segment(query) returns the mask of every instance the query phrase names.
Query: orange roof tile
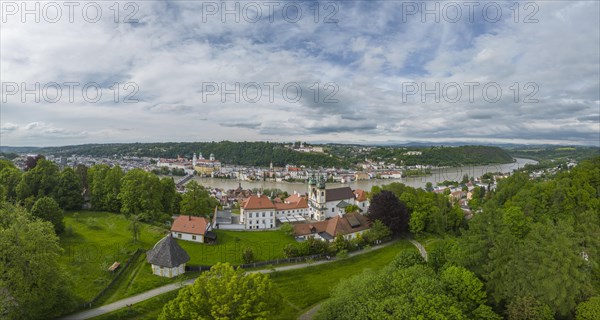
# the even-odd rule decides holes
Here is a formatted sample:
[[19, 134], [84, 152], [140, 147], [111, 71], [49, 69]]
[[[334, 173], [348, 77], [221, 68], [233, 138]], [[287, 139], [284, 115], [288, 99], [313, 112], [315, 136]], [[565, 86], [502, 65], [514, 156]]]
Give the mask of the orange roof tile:
[[[300, 224], [294, 225], [294, 232], [296, 236], [308, 235], [312, 233], [314, 227], [314, 233], [326, 232], [328, 234], [333, 237], [340, 235], [344, 235], [365, 230], [370, 228], [370, 224], [366, 216], [364, 216], [358, 213], [349, 213], [341, 217], [337, 216], [329, 220], [310, 223]], [[358, 226], [353, 228], [348, 220], [349, 217], [354, 217], [361, 224]]]
[[356, 189], [354, 192], [355, 196], [357, 201], [362, 202], [367, 200], [366, 192], [364, 190], [360, 189]]
[[276, 207], [275, 206], [271, 200], [266, 196], [265, 195], [261, 195], [260, 197], [256, 195], [253, 195], [248, 198], [245, 201], [243, 205], [244, 210], [270, 209], [274, 209]]
[[203, 217], [198, 217], [182, 215], [175, 219], [171, 228], [171, 232], [177, 232], [204, 235], [209, 224], [209, 220]]

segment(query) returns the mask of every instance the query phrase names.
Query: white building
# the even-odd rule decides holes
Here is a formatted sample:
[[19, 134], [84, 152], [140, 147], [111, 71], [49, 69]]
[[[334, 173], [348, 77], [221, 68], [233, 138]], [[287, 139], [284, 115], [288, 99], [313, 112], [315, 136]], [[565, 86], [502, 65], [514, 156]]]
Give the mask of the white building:
[[185, 265], [190, 259], [190, 258], [186, 251], [182, 248], [179, 245], [170, 234], [158, 241], [151, 250], [147, 251], [147, 262], [151, 264], [153, 274], [160, 276], [171, 278], [179, 275], [185, 273]]
[[252, 195], [243, 202], [240, 211], [240, 223], [245, 225], [245, 229], [268, 229], [276, 227], [275, 219], [276, 217], [275, 210], [275, 206], [271, 200], [265, 195]]
[[315, 220], [323, 220], [345, 214], [345, 208], [350, 205], [357, 205], [362, 213], [367, 213], [369, 203], [363, 190], [358, 189], [354, 191], [349, 187], [326, 189], [325, 178], [314, 179], [314, 177], [309, 179], [309, 194], [308, 198], [309, 214], [309, 218]]
[[216, 234], [211, 231], [212, 225], [208, 219], [200, 217], [181, 215], [175, 219], [171, 228], [171, 234], [174, 238], [189, 241], [204, 243], [211, 243], [216, 241]]

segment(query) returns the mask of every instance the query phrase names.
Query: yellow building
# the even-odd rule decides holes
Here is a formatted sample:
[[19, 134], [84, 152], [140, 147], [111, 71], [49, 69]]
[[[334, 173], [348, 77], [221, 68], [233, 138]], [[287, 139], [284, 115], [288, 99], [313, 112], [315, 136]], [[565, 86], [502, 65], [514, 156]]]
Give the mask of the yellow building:
[[210, 154], [210, 158], [205, 160], [200, 152], [198, 159], [194, 153], [193, 166], [195, 171], [200, 175], [210, 175], [215, 172], [219, 172], [221, 169], [221, 163], [219, 160], [215, 160], [214, 154]]

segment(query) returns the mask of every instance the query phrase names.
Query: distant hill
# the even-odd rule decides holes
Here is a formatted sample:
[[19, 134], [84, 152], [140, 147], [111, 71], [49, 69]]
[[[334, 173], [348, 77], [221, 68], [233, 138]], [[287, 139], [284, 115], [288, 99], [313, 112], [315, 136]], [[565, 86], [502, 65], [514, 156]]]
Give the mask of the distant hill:
[[579, 161], [595, 157], [600, 156], [600, 148], [596, 147], [570, 146], [523, 146], [509, 149], [508, 151], [512, 156], [516, 157], [533, 159], [538, 161], [549, 160], [561, 161], [572, 160]]
[[267, 167], [272, 161], [275, 166], [283, 166], [287, 164], [302, 165], [309, 167], [327, 167], [348, 168], [367, 159], [407, 165], [416, 165], [451, 166], [508, 163], [513, 161], [511, 155], [501, 148], [484, 146], [470, 146], [448, 147], [443, 146], [429, 147], [368, 147], [353, 145], [324, 145], [326, 153], [311, 153], [301, 152], [289, 149], [282, 143], [260, 142], [238, 142], [222, 141], [215, 142], [145, 143], [113, 144], [92, 144], [58, 147], [50, 147], [28, 150], [28, 152], [69, 156], [74, 155], [84, 155], [97, 157], [128, 156], [174, 158], [181, 156], [191, 159], [193, 153], [201, 153], [207, 158], [212, 152], [218, 160], [231, 165], [258, 166]]
[[416, 147], [408, 148], [379, 148], [372, 153], [372, 156], [379, 158], [396, 159], [395, 162], [401, 162], [405, 165], [415, 165], [419, 164], [423, 165], [442, 166], [478, 165], [491, 164], [508, 163], [513, 162], [513, 157], [504, 150], [498, 147], [482, 146], [467, 146], [451, 147], [439, 146], [437, 147], [428, 147], [420, 148]]
[[222, 141], [220, 142], [191, 142], [169, 143], [142, 143], [120, 144], [93, 144], [59, 147], [40, 148], [38, 152], [59, 155], [86, 155], [98, 157], [115, 156], [139, 156], [169, 158], [175, 158], [182, 156], [191, 159], [194, 153], [202, 153], [206, 159], [212, 152], [217, 159], [226, 164], [231, 164], [249, 166], [269, 166], [270, 162], [277, 166], [283, 166], [287, 164], [302, 165], [313, 167], [341, 167], [349, 164], [335, 157], [321, 153], [309, 153], [295, 151], [285, 147], [283, 143], [257, 142], [238, 142]]

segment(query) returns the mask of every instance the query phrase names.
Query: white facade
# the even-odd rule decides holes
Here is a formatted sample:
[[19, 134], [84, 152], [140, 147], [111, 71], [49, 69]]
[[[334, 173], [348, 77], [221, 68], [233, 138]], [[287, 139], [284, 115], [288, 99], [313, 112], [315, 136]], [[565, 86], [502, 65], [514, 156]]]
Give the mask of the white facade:
[[291, 217], [296, 215], [300, 215], [303, 217], [308, 218], [309, 216], [309, 209], [307, 208], [297, 208], [299, 209], [294, 209], [276, 210], [276, 216], [277, 218], [284, 217]]
[[240, 216], [240, 223], [244, 224], [245, 229], [268, 229], [275, 228], [276, 224], [275, 223], [276, 214], [274, 209], [266, 209], [246, 210], [242, 208]]
[[178, 239], [195, 242], [204, 243], [204, 240], [203, 235], [199, 235], [173, 231], [172, 234], [173, 238]]
[[181, 264], [181, 265], [171, 268], [166, 267], [162, 267], [155, 265], [151, 265], [152, 269], [152, 273], [159, 276], [171, 278], [179, 275], [185, 273], [185, 264]]

